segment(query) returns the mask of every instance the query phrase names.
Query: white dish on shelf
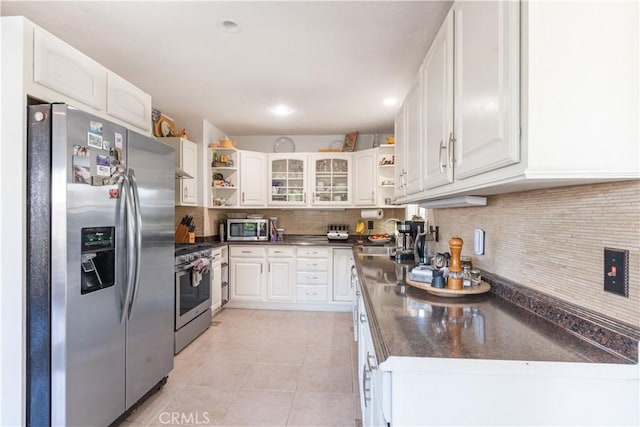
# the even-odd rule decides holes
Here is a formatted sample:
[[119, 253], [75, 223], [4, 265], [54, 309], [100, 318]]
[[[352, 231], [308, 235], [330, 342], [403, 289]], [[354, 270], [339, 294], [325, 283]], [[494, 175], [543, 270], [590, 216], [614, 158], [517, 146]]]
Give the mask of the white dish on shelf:
[[247, 218], [250, 219], [262, 219], [264, 218], [264, 214], [247, 214]]
[[282, 136], [276, 139], [274, 146], [274, 153], [290, 153], [295, 152], [295, 143], [291, 138]]
[[331, 142], [329, 146], [330, 149], [338, 149], [342, 150], [344, 143], [343, 141], [339, 140], [335, 140]]

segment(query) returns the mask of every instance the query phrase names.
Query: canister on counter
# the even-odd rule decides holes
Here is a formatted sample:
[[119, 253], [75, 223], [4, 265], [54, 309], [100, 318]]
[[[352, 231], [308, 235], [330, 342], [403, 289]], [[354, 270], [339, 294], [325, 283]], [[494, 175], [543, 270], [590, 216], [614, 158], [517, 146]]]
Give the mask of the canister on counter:
[[463, 268], [464, 271], [465, 266], [469, 266], [469, 270], [473, 269], [472, 257], [470, 256], [461, 256], [460, 259], [462, 268]]

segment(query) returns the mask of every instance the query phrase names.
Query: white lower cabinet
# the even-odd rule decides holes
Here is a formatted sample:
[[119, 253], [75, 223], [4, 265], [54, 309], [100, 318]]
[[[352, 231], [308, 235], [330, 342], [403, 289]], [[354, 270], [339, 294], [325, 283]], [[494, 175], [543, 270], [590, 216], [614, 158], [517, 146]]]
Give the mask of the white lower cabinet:
[[221, 307], [222, 303], [222, 248], [216, 248], [212, 250], [211, 275], [211, 309], [214, 311]]
[[288, 246], [266, 243], [262, 244], [233, 244], [229, 245], [230, 289], [229, 308], [240, 308], [350, 311], [352, 307], [354, 287], [354, 281], [350, 275], [353, 264], [352, 249], [343, 247], [315, 246]]
[[298, 247], [297, 252], [296, 291], [296, 300], [300, 302], [326, 302], [328, 298], [329, 274], [330, 263], [329, 259], [330, 251], [329, 247]]
[[294, 297], [295, 275], [295, 248], [291, 247], [271, 247], [267, 248], [268, 264], [267, 300], [272, 301], [292, 301]]
[[385, 360], [378, 359], [370, 330], [370, 317], [361, 294], [358, 298], [358, 375], [363, 426], [508, 425], [639, 425], [640, 417], [636, 408], [639, 397], [637, 364], [608, 364], [585, 362], [561, 362], [431, 357], [390, 356]]
[[381, 371], [379, 368], [369, 324], [368, 318], [361, 296], [358, 302], [359, 307], [358, 332], [358, 373], [362, 421], [362, 426], [386, 426], [388, 422], [383, 411], [384, 399], [389, 397], [387, 392], [385, 394], [384, 377], [390, 375], [390, 373]]
[[259, 302], [264, 300], [266, 283], [266, 262], [264, 248], [257, 245], [255, 246], [230, 246], [230, 287], [231, 289], [230, 302], [236, 302], [240, 301], [251, 302]]
[[333, 248], [333, 279], [332, 283], [333, 295], [333, 301], [349, 302], [353, 301], [353, 293], [351, 273], [351, 267], [353, 263], [352, 249], [348, 248]]

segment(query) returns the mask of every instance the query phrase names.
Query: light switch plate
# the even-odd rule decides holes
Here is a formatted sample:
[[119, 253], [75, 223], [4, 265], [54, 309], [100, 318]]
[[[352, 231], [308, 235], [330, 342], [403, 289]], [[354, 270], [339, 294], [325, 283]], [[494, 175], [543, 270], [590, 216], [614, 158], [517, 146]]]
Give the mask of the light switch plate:
[[629, 251], [626, 250], [604, 247], [604, 291], [627, 297], [629, 296], [629, 287], [628, 283], [629, 273]]
[[485, 234], [484, 230], [480, 229], [476, 229], [474, 233], [474, 253], [477, 255], [483, 255], [485, 250]]

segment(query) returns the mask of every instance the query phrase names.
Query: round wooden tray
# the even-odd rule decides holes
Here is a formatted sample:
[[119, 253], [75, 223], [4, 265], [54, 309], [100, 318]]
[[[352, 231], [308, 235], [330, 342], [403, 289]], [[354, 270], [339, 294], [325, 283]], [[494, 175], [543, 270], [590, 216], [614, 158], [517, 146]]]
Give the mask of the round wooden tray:
[[441, 297], [456, 298], [471, 295], [483, 294], [489, 291], [491, 287], [487, 282], [482, 281], [479, 286], [466, 288], [461, 290], [454, 290], [443, 288], [434, 288], [429, 284], [420, 282], [416, 282], [406, 278], [406, 283], [411, 286], [417, 288], [427, 291], [430, 294]]

